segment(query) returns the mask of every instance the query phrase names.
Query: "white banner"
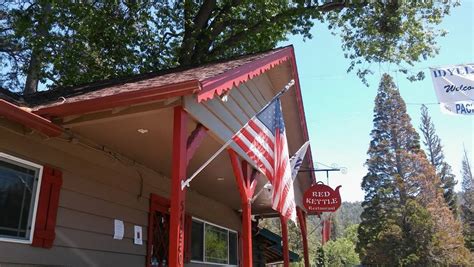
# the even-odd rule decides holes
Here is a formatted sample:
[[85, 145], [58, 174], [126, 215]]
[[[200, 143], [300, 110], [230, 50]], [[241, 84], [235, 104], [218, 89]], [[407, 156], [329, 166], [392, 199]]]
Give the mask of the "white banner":
[[442, 111], [452, 114], [474, 115], [474, 64], [465, 64], [461, 65], [446, 66], [435, 68], [430, 68], [432, 79], [437, 97]]

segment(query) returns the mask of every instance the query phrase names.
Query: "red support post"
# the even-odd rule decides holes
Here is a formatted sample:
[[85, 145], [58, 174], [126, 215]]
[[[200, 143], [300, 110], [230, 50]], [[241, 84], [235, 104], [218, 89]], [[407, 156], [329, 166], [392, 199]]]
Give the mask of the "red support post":
[[176, 106], [174, 109], [173, 140], [171, 184], [170, 219], [169, 242], [169, 266], [180, 267], [184, 267], [184, 237], [185, 215], [185, 201], [186, 189], [182, 190], [181, 187], [181, 181], [186, 180], [187, 150], [187, 122], [188, 118], [187, 114], [181, 106]]
[[310, 267], [309, 256], [308, 244], [307, 235], [307, 230], [306, 213], [299, 207], [296, 208], [298, 220], [301, 232], [303, 244], [303, 248], [304, 258], [305, 267]]
[[283, 259], [284, 267], [289, 267], [289, 256], [288, 237], [288, 219], [281, 215], [280, 216], [281, 227], [283, 246]]
[[255, 181], [256, 171], [254, 170], [250, 170], [247, 162], [243, 160], [240, 167], [239, 164], [238, 157], [234, 150], [228, 148], [228, 150], [230, 156], [234, 174], [235, 176], [241, 198], [242, 216], [242, 244], [243, 254], [242, 267], [253, 267], [252, 248], [252, 237], [251, 214], [251, 200], [256, 188], [256, 179]]
[[243, 241], [242, 245], [243, 249], [243, 258], [242, 263], [244, 267], [251, 267], [253, 266], [252, 243], [252, 237], [251, 214], [251, 202], [247, 201], [248, 202], [243, 202], [241, 203], [242, 211], [242, 234], [243, 236], [242, 241]]

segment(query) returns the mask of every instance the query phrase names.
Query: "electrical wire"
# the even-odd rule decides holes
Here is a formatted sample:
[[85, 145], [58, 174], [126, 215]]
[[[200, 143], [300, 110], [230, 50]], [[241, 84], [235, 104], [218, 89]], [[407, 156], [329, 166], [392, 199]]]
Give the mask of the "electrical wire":
[[439, 103], [406, 103], [406, 105], [439, 105]]

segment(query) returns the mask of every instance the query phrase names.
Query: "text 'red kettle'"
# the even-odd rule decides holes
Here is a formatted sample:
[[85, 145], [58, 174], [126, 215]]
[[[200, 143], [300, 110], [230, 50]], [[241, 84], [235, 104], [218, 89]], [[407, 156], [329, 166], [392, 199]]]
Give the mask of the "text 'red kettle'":
[[310, 187], [304, 194], [303, 203], [308, 212], [333, 212], [337, 210], [341, 205], [341, 199], [339, 189], [340, 191], [341, 185], [337, 186], [335, 190], [321, 182], [317, 182], [317, 183]]

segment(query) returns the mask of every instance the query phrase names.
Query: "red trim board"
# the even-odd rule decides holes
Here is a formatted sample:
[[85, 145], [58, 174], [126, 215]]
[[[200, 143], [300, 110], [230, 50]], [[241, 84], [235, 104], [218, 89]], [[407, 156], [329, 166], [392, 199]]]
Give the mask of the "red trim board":
[[0, 99], [0, 115], [8, 119], [19, 123], [27, 127], [38, 131], [50, 137], [54, 137], [59, 136], [63, 132], [62, 128], [54, 124], [50, 121], [44, 118], [32, 113], [22, 109], [19, 107], [4, 100]]

